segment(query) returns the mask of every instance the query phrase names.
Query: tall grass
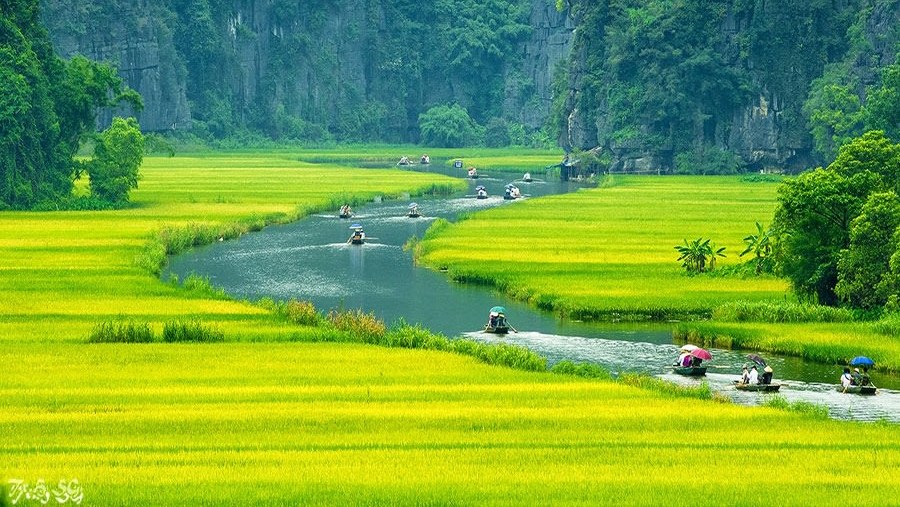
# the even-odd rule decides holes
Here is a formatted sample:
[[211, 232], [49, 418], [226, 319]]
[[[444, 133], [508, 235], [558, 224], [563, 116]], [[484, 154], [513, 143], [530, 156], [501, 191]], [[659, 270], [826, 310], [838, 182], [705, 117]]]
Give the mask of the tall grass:
[[166, 322], [163, 327], [162, 340], [167, 343], [188, 342], [204, 343], [223, 342], [225, 338], [224, 334], [221, 330], [214, 326], [206, 324], [197, 319], [180, 319], [172, 321]]
[[849, 309], [802, 303], [786, 302], [765, 302], [729, 301], [715, 308], [712, 313], [712, 318], [717, 320], [739, 322], [770, 322], [774, 323], [785, 322], [849, 322], [854, 320], [854, 313]]
[[148, 322], [136, 322], [132, 320], [113, 320], [111, 321], [104, 321], [96, 324], [89, 335], [88, 342], [93, 343], [149, 343], [154, 341], [154, 335]]

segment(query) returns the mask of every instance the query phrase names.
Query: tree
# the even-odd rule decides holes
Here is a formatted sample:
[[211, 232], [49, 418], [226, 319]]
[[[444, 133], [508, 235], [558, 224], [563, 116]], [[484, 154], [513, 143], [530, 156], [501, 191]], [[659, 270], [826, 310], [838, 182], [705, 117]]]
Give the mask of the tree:
[[71, 193], [74, 167], [73, 158], [85, 133], [94, 131], [98, 108], [115, 104], [122, 100], [129, 101], [137, 110], [141, 105], [137, 93], [124, 87], [115, 70], [108, 66], [77, 57], [66, 63], [55, 55], [48, 34], [41, 24], [37, 0], [25, 0], [14, 2], [0, 2], [0, 152], [0, 207], [29, 208], [43, 201], [58, 201]]
[[683, 245], [678, 245], [674, 247], [680, 254], [677, 260], [682, 262], [682, 266], [688, 273], [695, 274], [715, 269], [716, 257], [726, 257], [724, 253], [725, 247], [717, 248], [712, 244], [710, 239], [698, 238], [690, 242], [685, 239]]
[[839, 301], [834, 289], [838, 281], [838, 261], [841, 251], [850, 248], [851, 223], [860, 213], [870, 194], [892, 190], [896, 193], [900, 180], [900, 145], [891, 143], [881, 132], [870, 132], [842, 146], [836, 160], [825, 169], [820, 168], [783, 183], [779, 189], [778, 202], [773, 228], [781, 239], [779, 263], [797, 293], [816, 297], [821, 304], [837, 305]]
[[848, 249], [841, 251], [838, 263], [838, 281], [835, 287], [835, 292], [841, 301], [855, 307], [870, 309], [883, 306], [891, 294], [890, 282], [884, 278], [890, 273], [890, 260], [895, 251], [894, 234], [900, 224], [900, 200], [893, 191], [871, 194], [862, 209], [860, 215], [852, 221], [850, 235], [850, 245]]
[[482, 128], [469, 115], [466, 109], [457, 104], [434, 106], [419, 116], [419, 123], [423, 144], [435, 147], [461, 147], [476, 144], [482, 136]]
[[839, 148], [862, 133], [865, 113], [858, 98], [848, 86], [833, 83], [821, 85], [817, 79], [813, 84], [809, 99], [804, 105], [804, 111], [809, 117], [808, 121], [816, 150], [828, 159], [833, 159]]
[[764, 271], [767, 272], [772, 272], [772, 266], [771, 257], [773, 240], [772, 239], [771, 229], [766, 229], [758, 222], [756, 222], [757, 233], [749, 235], [743, 239], [747, 244], [747, 248], [739, 254], [741, 257], [751, 252], [754, 254], [755, 272], [757, 275]]
[[93, 160], [86, 165], [90, 176], [92, 194], [101, 199], [113, 203], [127, 203], [129, 191], [137, 186], [144, 148], [144, 141], [138, 125], [134, 118], [123, 119], [118, 117], [113, 119], [112, 125], [98, 136]]
[[895, 141], [900, 141], [900, 55], [898, 55], [898, 62], [885, 68], [882, 73], [882, 83], [880, 88], [870, 90], [866, 104], [867, 126], [872, 129], [882, 130]]

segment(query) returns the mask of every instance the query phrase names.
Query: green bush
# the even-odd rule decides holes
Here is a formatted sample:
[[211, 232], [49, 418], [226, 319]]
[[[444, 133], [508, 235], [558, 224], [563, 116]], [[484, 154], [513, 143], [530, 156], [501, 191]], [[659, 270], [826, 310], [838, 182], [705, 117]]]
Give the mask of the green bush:
[[115, 320], [101, 322], [95, 325], [88, 339], [89, 343], [147, 343], [155, 341], [154, 336], [149, 324], [145, 322], [136, 322], [132, 320]]
[[216, 328], [204, 325], [200, 320], [193, 319], [191, 320], [178, 320], [166, 322], [163, 329], [163, 341], [167, 343], [184, 342], [224, 342], [224, 334]]
[[469, 115], [466, 109], [457, 104], [436, 106], [419, 115], [419, 124], [421, 135], [421, 142], [427, 146], [455, 148], [478, 144], [483, 136], [483, 129]]

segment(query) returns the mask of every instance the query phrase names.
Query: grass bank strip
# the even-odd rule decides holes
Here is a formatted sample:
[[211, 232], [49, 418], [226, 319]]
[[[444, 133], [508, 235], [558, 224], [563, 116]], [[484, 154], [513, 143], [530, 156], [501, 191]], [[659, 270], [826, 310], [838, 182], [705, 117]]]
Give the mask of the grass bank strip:
[[856, 355], [866, 355], [875, 360], [879, 372], [900, 372], [900, 339], [895, 335], [887, 336], [875, 331], [879, 323], [865, 322], [831, 323], [685, 322], [677, 325], [673, 334], [677, 340], [711, 346], [762, 350], [800, 357], [828, 364], [845, 364]]

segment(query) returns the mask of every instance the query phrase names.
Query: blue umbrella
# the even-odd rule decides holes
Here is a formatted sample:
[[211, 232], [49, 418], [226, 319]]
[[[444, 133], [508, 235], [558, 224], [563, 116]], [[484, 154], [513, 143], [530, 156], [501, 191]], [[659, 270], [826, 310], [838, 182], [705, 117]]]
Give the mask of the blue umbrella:
[[414, 208], [418, 206], [417, 203], [412, 203], [407, 207], [412, 208]]
[[353, 229], [362, 229], [362, 226], [359, 224], [353, 224], [348, 228]]
[[865, 356], [856, 356], [848, 363], [852, 366], [858, 366], [871, 367], [875, 364], [873, 360]]

